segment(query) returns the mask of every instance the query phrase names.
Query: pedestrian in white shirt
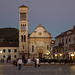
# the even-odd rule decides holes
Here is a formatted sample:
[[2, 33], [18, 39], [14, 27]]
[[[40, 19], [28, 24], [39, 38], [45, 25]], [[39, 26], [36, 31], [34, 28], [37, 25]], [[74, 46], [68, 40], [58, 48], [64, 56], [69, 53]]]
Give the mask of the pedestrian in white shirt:
[[22, 60], [21, 57], [18, 61], [18, 65], [19, 65], [18, 69], [20, 72], [22, 64]]

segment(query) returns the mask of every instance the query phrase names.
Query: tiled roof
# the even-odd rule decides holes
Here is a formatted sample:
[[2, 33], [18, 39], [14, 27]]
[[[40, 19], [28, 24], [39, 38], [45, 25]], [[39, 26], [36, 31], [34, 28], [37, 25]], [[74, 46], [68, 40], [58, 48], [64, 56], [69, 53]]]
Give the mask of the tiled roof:
[[19, 44], [17, 43], [0, 43], [0, 47], [19, 47]]
[[73, 31], [73, 29], [69, 29], [71, 30], [68, 30], [64, 32], [63, 32], [59, 35], [54, 38], [63, 37], [67, 35], [67, 32], [71, 31], [72, 33]]
[[19, 7], [19, 8], [23, 7], [27, 7], [28, 9], [28, 6], [22, 5], [20, 6]]

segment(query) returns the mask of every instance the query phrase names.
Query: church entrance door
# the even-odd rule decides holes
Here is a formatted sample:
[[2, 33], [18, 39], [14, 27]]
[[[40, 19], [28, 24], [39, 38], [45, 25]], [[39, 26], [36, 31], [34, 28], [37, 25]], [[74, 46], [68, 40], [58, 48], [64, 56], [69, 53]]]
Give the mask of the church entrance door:
[[24, 62], [25, 58], [25, 55], [22, 55], [22, 59]]
[[42, 58], [42, 53], [39, 53], [39, 60], [43, 59]]

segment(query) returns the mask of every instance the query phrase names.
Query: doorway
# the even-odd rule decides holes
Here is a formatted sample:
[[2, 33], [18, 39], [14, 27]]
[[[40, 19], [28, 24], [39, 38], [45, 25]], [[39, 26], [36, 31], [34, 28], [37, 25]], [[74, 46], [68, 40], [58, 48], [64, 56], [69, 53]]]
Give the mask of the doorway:
[[22, 55], [22, 60], [25, 60], [25, 55]]
[[11, 56], [9, 54], [8, 59], [9, 60], [11, 60]]
[[42, 58], [42, 53], [39, 53], [39, 60], [43, 59]]

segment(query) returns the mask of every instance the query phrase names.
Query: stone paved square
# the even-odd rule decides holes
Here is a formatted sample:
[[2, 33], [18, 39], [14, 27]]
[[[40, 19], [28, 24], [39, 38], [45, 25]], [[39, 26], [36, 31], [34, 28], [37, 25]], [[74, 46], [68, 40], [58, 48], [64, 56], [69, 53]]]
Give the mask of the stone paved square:
[[0, 64], [0, 75], [75, 75], [75, 65], [68, 65], [70, 64], [64, 65], [59, 65], [61, 64], [54, 65], [56, 64], [52, 65], [42, 65], [39, 67], [35, 68], [33, 64], [33, 66], [22, 66], [22, 67], [21, 71], [18, 71], [18, 67], [16, 67], [11, 64]]

